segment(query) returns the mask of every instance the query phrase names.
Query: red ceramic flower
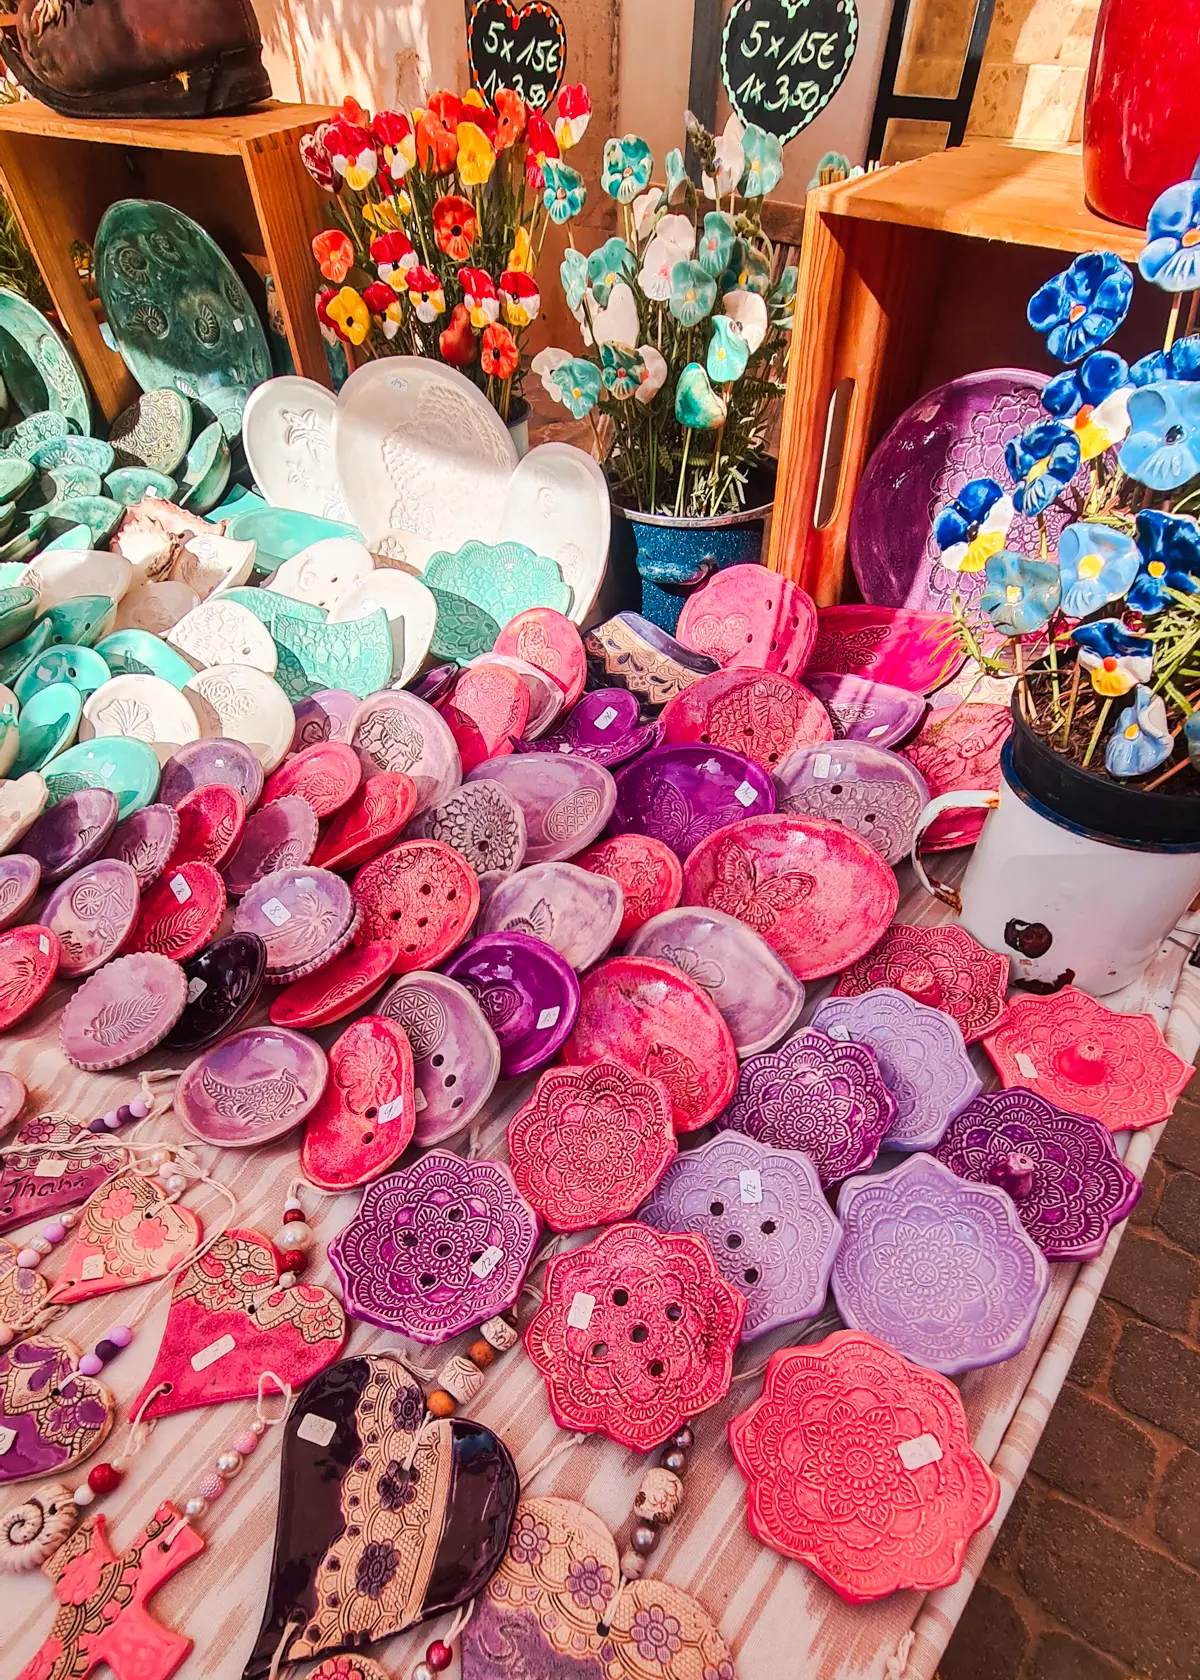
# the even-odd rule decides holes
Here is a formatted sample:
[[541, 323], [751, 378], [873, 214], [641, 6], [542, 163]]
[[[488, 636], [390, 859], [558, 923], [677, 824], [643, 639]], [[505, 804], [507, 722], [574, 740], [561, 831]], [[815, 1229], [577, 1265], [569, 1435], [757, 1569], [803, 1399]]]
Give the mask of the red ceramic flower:
[[315, 235], [311, 243], [314, 256], [324, 277], [338, 284], [344, 280], [354, 261], [354, 247], [347, 235], [339, 229], [326, 229]]
[[450, 324], [439, 334], [439, 349], [442, 359], [453, 366], [462, 367], [470, 365], [475, 359], [478, 352], [478, 341], [470, 322], [470, 314], [466, 306], [460, 303], [451, 311]]
[[450, 128], [456, 128], [463, 117], [463, 101], [449, 90], [437, 90], [427, 100], [427, 110], [433, 113], [436, 118]]
[[299, 144], [301, 159], [310, 176], [325, 190], [333, 190], [334, 174], [333, 162], [323, 140], [328, 123], [322, 123], [312, 132], [301, 137]]
[[437, 275], [431, 270], [416, 264], [407, 271], [408, 292], [418, 318], [423, 322], [433, 322], [445, 309], [445, 298], [443, 289]]
[[350, 340], [339, 324], [329, 315], [329, 306], [339, 295], [338, 290], [334, 288], [326, 288], [318, 293], [316, 299], [316, 312], [323, 335], [330, 343], [342, 342], [347, 344]]
[[539, 191], [544, 190], [545, 182], [542, 166], [547, 158], [554, 159], [559, 157], [559, 148], [549, 124], [541, 112], [534, 111], [529, 114], [526, 133], [526, 183], [531, 189]]
[[352, 96], [344, 96], [338, 111], [338, 116], [348, 123], [365, 128], [370, 125], [370, 119], [369, 112]]
[[581, 84], [565, 85], [559, 91], [557, 102], [559, 119], [555, 126], [555, 137], [562, 150], [566, 150], [579, 143], [587, 128], [592, 111], [592, 103], [586, 87]]
[[528, 110], [523, 100], [510, 88], [498, 88], [495, 94], [494, 99], [497, 116], [497, 127], [494, 142], [497, 150], [507, 149], [519, 141], [525, 132], [528, 116]]
[[332, 160], [334, 169], [352, 189], [362, 191], [377, 172], [378, 160], [370, 132], [365, 128], [339, 118], [327, 124], [324, 135], [325, 146]]
[[991, 1518], [999, 1499], [999, 1483], [972, 1446], [958, 1390], [947, 1378], [914, 1365], [866, 1333], [843, 1330], [815, 1346], [783, 1349], [770, 1357], [761, 1398], [728, 1425], [733, 1454], [748, 1484], [748, 1525], [758, 1540], [803, 1562], [850, 1603], [867, 1603], [903, 1587], [931, 1591], [959, 1578], [969, 1538]]
[[383, 233], [371, 241], [370, 256], [375, 265], [380, 279], [395, 288], [403, 290], [407, 284], [406, 275], [417, 263], [416, 253], [407, 235], [397, 229]]
[[482, 329], [498, 319], [499, 311], [499, 300], [495, 284], [486, 271], [479, 268], [464, 267], [458, 270], [458, 280], [463, 289], [463, 301], [469, 312], [472, 325], [477, 329]]
[[402, 318], [400, 301], [394, 289], [384, 281], [377, 281], [365, 287], [362, 294], [363, 300], [371, 314], [377, 319], [386, 339], [390, 340], [398, 332]]
[[436, 174], [447, 173], [453, 169], [458, 154], [458, 143], [456, 129], [443, 123], [433, 110], [428, 110], [418, 121], [415, 134], [415, 148], [418, 161], [425, 171]]
[[381, 110], [371, 123], [371, 133], [382, 153], [385, 166], [393, 184], [398, 185], [416, 160], [415, 138], [411, 120], [403, 113]]
[[661, 1234], [639, 1224], [611, 1225], [589, 1244], [556, 1257], [548, 1265], [543, 1303], [525, 1331], [525, 1348], [546, 1382], [552, 1414], [562, 1429], [602, 1432], [621, 1445], [643, 1452], [658, 1444], [690, 1418], [718, 1402], [729, 1390], [733, 1358], [746, 1308], [745, 1298], [722, 1278], [703, 1239], [691, 1235]]
[[530, 274], [514, 269], [506, 269], [499, 278], [500, 298], [505, 319], [511, 327], [522, 329], [530, 325], [540, 312], [540, 293], [536, 282]]
[[492, 324], [485, 328], [482, 335], [480, 355], [481, 366], [488, 375], [503, 380], [511, 378], [518, 366], [520, 352], [508, 327], [500, 324]]
[[432, 218], [435, 241], [439, 249], [457, 262], [466, 262], [478, 231], [478, 218], [474, 207], [469, 200], [457, 194], [447, 194], [438, 199], [433, 206]]

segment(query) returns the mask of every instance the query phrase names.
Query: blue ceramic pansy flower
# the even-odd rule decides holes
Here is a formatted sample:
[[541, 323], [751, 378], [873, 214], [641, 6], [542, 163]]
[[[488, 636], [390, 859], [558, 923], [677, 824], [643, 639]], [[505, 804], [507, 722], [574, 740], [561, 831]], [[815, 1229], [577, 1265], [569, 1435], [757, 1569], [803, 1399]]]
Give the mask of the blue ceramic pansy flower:
[[669, 303], [671, 313], [684, 327], [692, 327], [706, 317], [712, 309], [717, 295], [716, 281], [694, 260], [683, 260], [673, 265], [671, 272], [671, 293]]
[[1079, 625], [1072, 632], [1072, 638], [1078, 646], [1080, 664], [1089, 674], [1093, 688], [1104, 697], [1120, 697], [1139, 684], [1150, 683], [1153, 666], [1153, 643], [1151, 638], [1131, 633], [1117, 618], [1106, 618]]
[[560, 267], [560, 280], [569, 311], [575, 313], [581, 307], [588, 283], [588, 260], [583, 253], [574, 247], [568, 247], [564, 253]]
[[682, 151], [678, 148], [673, 148], [666, 153], [664, 163], [666, 178], [666, 194], [668, 201], [672, 198], [677, 189], [682, 186], [687, 177]]
[[632, 278], [636, 266], [633, 254], [625, 240], [619, 237], [610, 237], [587, 258], [587, 276], [595, 299], [602, 307], [607, 304], [612, 287], [621, 279]]
[[646, 141], [638, 136], [629, 134], [621, 138], [609, 138], [604, 145], [601, 179], [603, 190], [620, 203], [628, 204], [648, 186], [653, 166], [652, 152]]
[[586, 188], [583, 177], [579, 172], [558, 159], [545, 158], [542, 165], [544, 183], [543, 202], [553, 222], [561, 225], [580, 213], [586, 200]]
[[1045, 337], [1050, 353], [1059, 360], [1071, 364], [1102, 345], [1116, 331], [1127, 313], [1133, 289], [1133, 276], [1125, 263], [1112, 252], [1098, 251], [1078, 256], [1065, 271], [1051, 278], [1031, 296], [1026, 314], [1031, 326]]
[[725, 212], [712, 211], [705, 214], [703, 229], [699, 237], [697, 260], [706, 273], [715, 279], [727, 269], [733, 254], [736, 233], [734, 219]]
[[1081, 521], [1066, 527], [1060, 536], [1058, 554], [1062, 585], [1062, 609], [1072, 619], [1083, 619], [1107, 604], [1124, 596], [1137, 574], [1140, 561], [1138, 550], [1131, 537], [1108, 526]]
[[730, 383], [741, 378], [748, 364], [750, 351], [747, 343], [731, 319], [726, 315], [715, 315], [712, 320], [713, 334], [708, 347], [706, 362], [708, 377], [716, 384]]
[[589, 414], [599, 397], [601, 388], [601, 372], [592, 362], [580, 357], [574, 357], [552, 370], [550, 378], [561, 395], [562, 401], [574, 418], [581, 419]]
[[772, 191], [782, 178], [783, 172], [782, 142], [751, 122], [745, 129], [741, 141], [745, 163], [738, 190], [747, 198], [760, 197]]
[[1169, 187], [1155, 200], [1148, 218], [1146, 230], [1147, 243], [1138, 257], [1138, 266], [1143, 278], [1172, 293], [1196, 290], [1200, 285], [1200, 180], [1190, 179]]
[[1200, 769], [1200, 711], [1193, 711], [1188, 717], [1184, 725], [1183, 734], [1189, 757], [1193, 765]]
[[1200, 337], [1192, 335], [1176, 341], [1169, 351], [1154, 351], [1138, 359], [1130, 369], [1130, 383], [1137, 387], [1153, 385], [1166, 380], [1190, 381], [1200, 379]]
[[1042, 391], [1042, 404], [1053, 417], [1064, 420], [1074, 415], [1083, 407], [1093, 408], [1130, 381], [1129, 366], [1122, 357], [1110, 351], [1097, 351], [1087, 356], [1083, 362], [1050, 379]]
[[1200, 593], [1200, 527], [1194, 519], [1153, 510], [1143, 510], [1136, 517], [1136, 538], [1141, 560], [1139, 572], [1127, 595], [1129, 606], [1145, 614], [1160, 612], [1171, 604], [1171, 590], [1184, 595]]
[[955, 498], [939, 512], [934, 525], [934, 535], [941, 553], [941, 563], [947, 570], [970, 573], [982, 571], [988, 558], [1001, 550], [1014, 512], [1012, 501], [994, 480], [983, 478], [968, 482]]
[[1060, 602], [1061, 580], [1057, 565], [1002, 549], [988, 558], [985, 567], [986, 585], [980, 597], [980, 606], [1000, 633], [1009, 637], [1023, 636], [1038, 631], [1046, 625]]
[[1111, 775], [1121, 778], [1142, 776], [1159, 767], [1173, 752], [1173, 740], [1163, 699], [1140, 684], [1134, 692], [1133, 703], [1119, 714], [1115, 728], [1106, 746], [1105, 765]]
[[1129, 400], [1130, 431], [1119, 453], [1119, 464], [1126, 473], [1151, 489], [1162, 491], [1176, 489], [1200, 473], [1200, 383], [1170, 380], [1135, 390]]
[[1074, 431], [1058, 421], [1044, 421], [1033, 424], [1006, 445], [1005, 458], [1007, 468], [1017, 486], [1012, 499], [1016, 510], [1032, 518], [1045, 510], [1068, 485], [1078, 469], [1082, 458], [1079, 440]]

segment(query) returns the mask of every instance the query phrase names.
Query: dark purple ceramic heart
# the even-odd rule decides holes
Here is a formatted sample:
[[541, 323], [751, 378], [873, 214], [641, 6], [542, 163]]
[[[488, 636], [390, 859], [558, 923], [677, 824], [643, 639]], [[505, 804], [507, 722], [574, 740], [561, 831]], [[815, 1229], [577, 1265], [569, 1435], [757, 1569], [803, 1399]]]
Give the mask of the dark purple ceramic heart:
[[244, 1029], [206, 1052], [183, 1072], [175, 1091], [174, 1108], [188, 1130], [205, 1141], [235, 1148], [251, 1147], [269, 1141], [293, 1129], [310, 1113], [322, 1096], [328, 1073], [325, 1052], [308, 1036], [272, 1026]]
[[318, 820], [309, 802], [298, 794], [284, 796], [263, 806], [249, 818], [237, 849], [222, 871], [227, 889], [233, 897], [243, 897], [256, 882], [277, 870], [307, 865], [315, 849], [318, 837]]
[[172, 855], [179, 837], [180, 820], [173, 806], [161, 802], [143, 807], [116, 826], [103, 855], [129, 864], [134, 870], [142, 890], [153, 884]]
[[640, 723], [640, 706], [635, 696], [624, 689], [604, 688], [586, 692], [567, 715], [559, 720], [545, 735], [536, 740], [522, 740], [514, 743], [517, 752], [570, 753], [610, 768], [627, 761], [640, 752], [658, 744], [662, 734], [661, 725]]
[[346, 741], [350, 718], [360, 702], [355, 695], [346, 690], [324, 690], [294, 703], [295, 729], [291, 750], [295, 754], [307, 747], [323, 741]]
[[485, 780], [498, 782], [523, 810], [526, 824], [525, 865], [565, 859], [589, 845], [600, 833], [612, 814], [617, 792], [612, 776], [601, 766], [570, 755], [513, 755], [482, 762], [463, 779], [468, 783]]
[[26, 834], [23, 842], [26, 853], [36, 859], [40, 866], [42, 884], [52, 885], [98, 856], [105, 848], [117, 822], [118, 799], [110, 790], [101, 788], [83, 788], [66, 796], [43, 812]]
[[918, 818], [930, 795], [922, 776], [908, 760], [865, 741], [845, 740], [803, 746], [783, 760], [774, 771], [778, 811], [805, 816], [815, 816], [835, 821], [861, 835], [890, 865], [909, 855]]
[[296, 979], [335, 955], [354, 919], [355, 906], [347, 883], [329, 871], [307, 866], [280, 870], [259, 880], [242, 899], [234, 916], [233, 931], [254, 933], [264, 940], [267, 948], [268, 978]]
[[61, 943], [59, 973], [68, 978], [92, 973], [117, 953], [130, 935], [140, 908], [140, 887], [133, 867], [116, 859], [101, 858], [75, 872], [50, 893], [38, 918], [40, 924], [53, 929]]
[[487, 934], [468, 943], [445, 967], [444, 973], [461, 982], [474, 996], [500, 1044], [502, 1077], [514, 1077], [547, 1063], [567, 1039], [579, 1009], [579, 983], [569, 963], [542, 940], [517, 933]]
[[611, 834], [635, 832], [661, 840], [683, 861], [700, 840], [717, 829], [747, 816], [770, 814], [775, 810], [775, 789], [769, 772], [741, 755], [722, 748], [691, 744], [657, 748], [617, 772], [617, 800], [608, 829]]
[[253, 751], [239, 741], [217, 736], [185, 744], [163, 767], [159, 788], [159, 800], [175, 807], [188, 794], [200, 787], [216, 783], [233, 787], [241, 794], [247, 813], [253, 808], [261, 794], [264, 781], [263, 766]]
[[183, 966], [188, 982], [188, 1001], [182, 1016], [164, 1042], [167, 1050], [200, 1051], [240, 1024], [261, 993], [266, 967], [266, 945], [256, 934], [232, 933], [217, 940]]
[[436, 973], [415, 971], [396, 981], [376, 1008], [378, 1013], [396, 1021], [404, 1029], [413, 1051], [416, 1117], [413, 1142], [424, 1147], [454, 1136], [472, 1120], [494, 1088], [500, 1069], [500, 1045], [471, 992], [457, 981]]
[[41, 877], [41, 866], [38, 859], [25, 853], [10, 853], [0, 858], [0, 930], [19, 920], [37, 894]]
[[826, 708], [833, 723], [837, 739], [865, 740], [884, 749], [902, 740], [916, 729], [926, 709], [923, 696], [858, 677], [805, 671], [804, 683]]

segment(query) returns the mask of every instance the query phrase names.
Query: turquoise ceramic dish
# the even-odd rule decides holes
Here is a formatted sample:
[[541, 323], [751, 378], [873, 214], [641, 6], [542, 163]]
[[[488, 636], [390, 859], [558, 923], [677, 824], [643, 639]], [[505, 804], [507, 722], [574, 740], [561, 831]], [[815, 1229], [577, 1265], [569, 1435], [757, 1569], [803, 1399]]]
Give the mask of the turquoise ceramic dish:
[[0, 651], [0, 683], [10, 687], [14, 679], [30, 660], [50, 645], [53, 633], [53, 627], [47, 616], [37, 621], [27, 635], [19, 641]]
[[65, 644], [48, 648], [28, 661], [15, 678], [11, 688], [22, 708], [42, 689], [50, 684], [68, 683], [76, 688], [84, 699], [110, 679], [112, 673], [106, 662], [94, 649], [78, 645]]
[[41, 473], [65, 464], [89, 467], [102, 476], [111, 471], [114, 464], [114, 452], [110, 443], [96, 437], [71, 435], [41, 444], [33, 452], [30, 458], [33, 466]]
[[85, 787], [107, 787], [118, 799], [118, 817], [121, 821], [152, 801], [158, 787], [160, 771], [159, 762], [151, 746], [137, 739], [113, 736], [99, 738], [70, 747], [51, 762], [45, 773], [49, 805]]
[[43, 767], [71, 745], [78, 729], [83, 701], [79, 691], [69, 683], [59, 682], [43, 688], [22, 707], [18, 718], [19, 744], [17, 757], [10, 773], [13, 778]]
[[224, 534], [237, 541], [253, 540], [258, 545], [254, 571], [260, 574], [270, 574], [283, 562], [317, 541], [332, 537], [347, 537], [360, 542], [364, 540], [361, 532], [355, 527], [293, 510], [278, 508], [267, 508], [233, 515]]
[[37, 588], [19, 585], [0, 589], [0, 650], [17, 642], [26, 635], [39, 615], [39, 593]]
[[0, 287], [0, 374], [12, 399], [27, 416], [45, 410], [60, 413], [80, 434], [91, 432], [91, 405], [88, 389], [72, 353], [65, 341], [42, 313], [23, 296]]
[[104, 486], [106, 493], [123, 506], [133, 506], [149, 493], [169, 500], [173, 500], [177, 490], [176, 480], [168, 475], [150, 468], [129, 466], [115, 469], [105, 477]]
[[231, 464], [229, 449], [220, 423], [215, 421], [196, 438], [187, 454], [179, 478], [179, 505], [198, 513], [204, 513], [218, 502], [228, 482]]
[[181, 690], [197, 673], [186, 659], [159, 637], [137, 628], [115, 631], [97, 642], [95, 650], [104, 660], [113, 675], [152, 675], [162, 678]]
[[422, 580], [435, 596], [438, 612], [430, 650], [438, 659], [452, 659], [461, 664], [492, 649], [499, 631], [517, 614], [534, 607], [548, 607], [565, 614], [571, 604], [571, 592], [556, 562], [516, 542], [491, 544], [471, 540], [454, 553], [439, 551], [431, 555], [422, 573]]
[[111, 597], [99, 595], [85, 595], [71, 598], [50, 609], [44, 616], [51, 626], [50, 646], [69, 644], [90, 647], [111, 631], [118, 605]]

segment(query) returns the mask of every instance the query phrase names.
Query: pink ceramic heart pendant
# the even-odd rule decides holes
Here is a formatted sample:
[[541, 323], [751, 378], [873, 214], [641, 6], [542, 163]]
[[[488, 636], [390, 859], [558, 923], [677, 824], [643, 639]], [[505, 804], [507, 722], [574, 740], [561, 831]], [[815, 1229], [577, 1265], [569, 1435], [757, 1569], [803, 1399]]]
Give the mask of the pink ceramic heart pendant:
[[189, 1210], [168, 1201], [160, 1182], [127, 1168], [96, 1192], [81, 1211], [78, 1226], [49, 1296], [50, 1302], [64, 1305], [163, 1277], [199, 1245], [202, 1229], [199, 1219]]
[[41, 1335], [0, 1352], [0, 1441], [7, 1443], [0, 1455], [0, 1485], [63, 1473], [89, 1456], [104, 1440], [112, 1426], [115, 1408], [110, 1392], [98, 1379], [77, 1373], [80, 1350], [72, 1341]]

